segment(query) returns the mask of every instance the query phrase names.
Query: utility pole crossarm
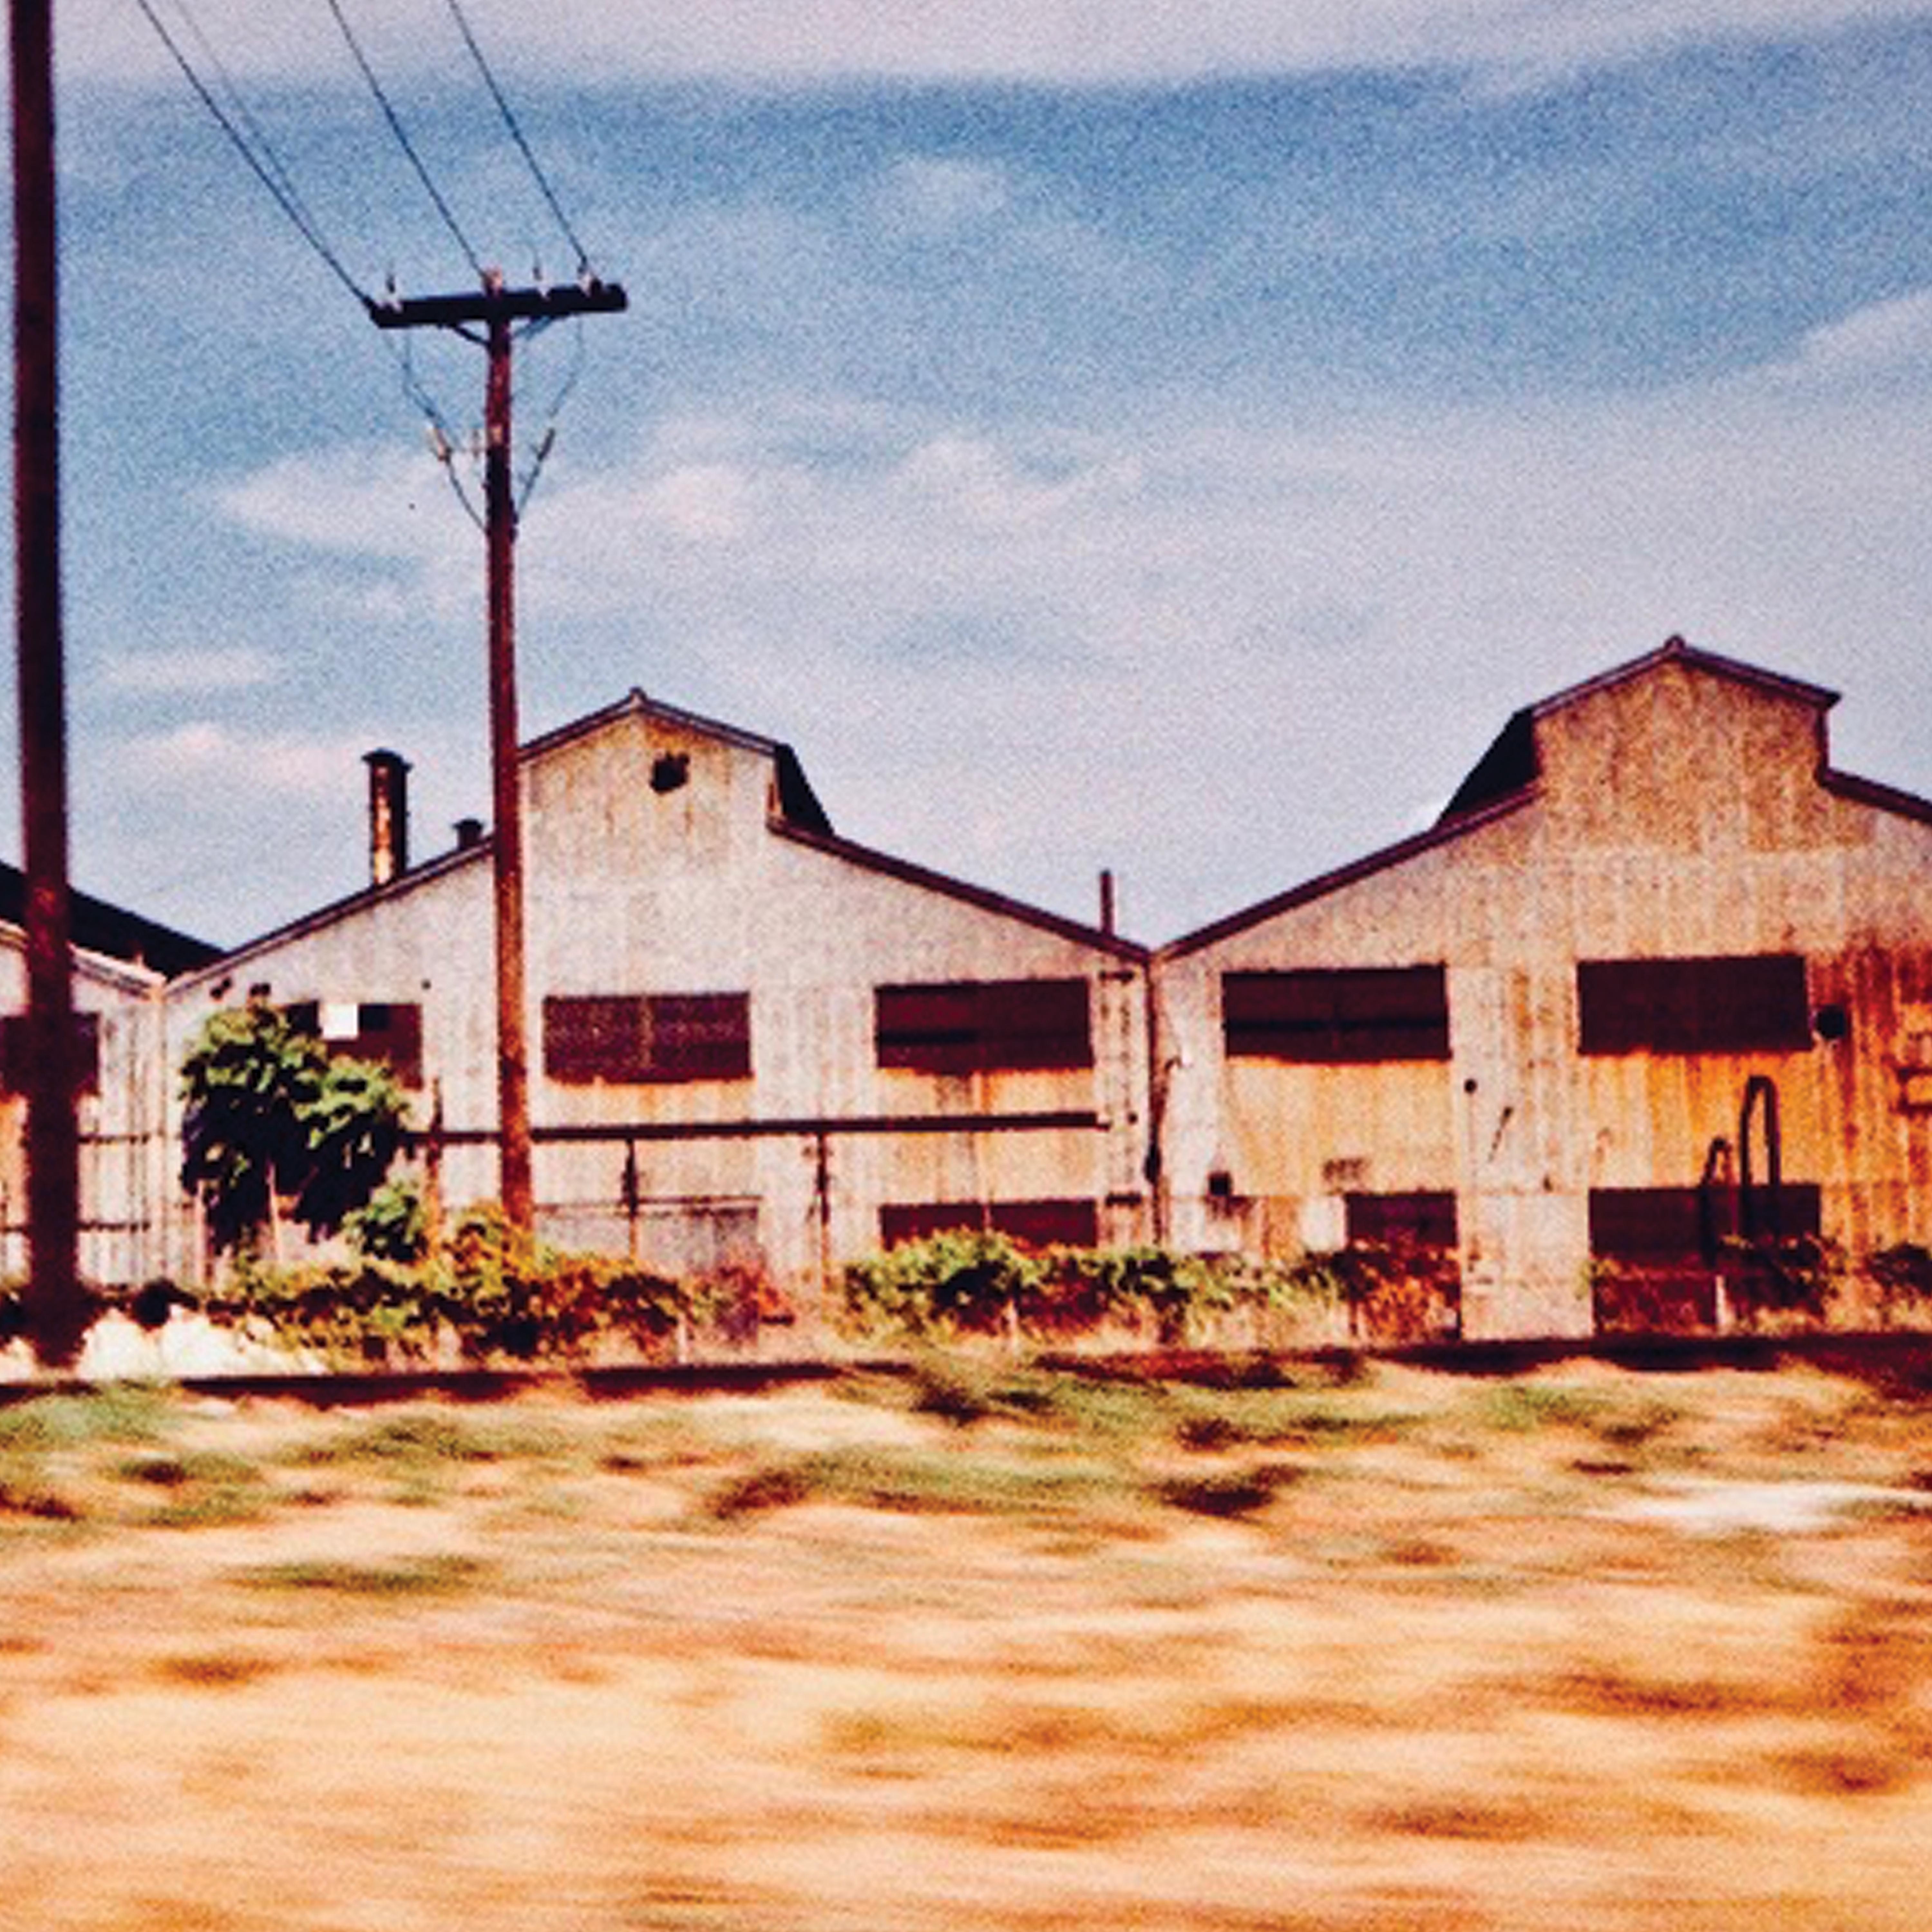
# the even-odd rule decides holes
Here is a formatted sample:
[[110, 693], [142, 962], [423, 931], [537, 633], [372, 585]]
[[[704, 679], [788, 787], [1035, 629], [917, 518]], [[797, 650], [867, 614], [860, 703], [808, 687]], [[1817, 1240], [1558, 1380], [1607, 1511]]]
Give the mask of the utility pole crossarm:
[[554, 320], [580, 314], [622, 312], [628, 308], [628, 296], [622, 285], [594, 279], [548, 288], [489, 289], [451, 295], [368, 300], [368, 316], [378, 328], [393, 330], [424, 326], [454, 327], [466, 323]]

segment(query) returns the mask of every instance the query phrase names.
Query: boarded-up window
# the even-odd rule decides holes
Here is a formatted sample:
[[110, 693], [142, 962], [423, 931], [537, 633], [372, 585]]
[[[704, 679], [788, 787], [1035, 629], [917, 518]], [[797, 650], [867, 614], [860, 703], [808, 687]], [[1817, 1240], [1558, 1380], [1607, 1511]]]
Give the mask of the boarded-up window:
[[1802, 1050], [1811, 1043], [1811, 1028], [1804, 960], [1796, 954], [1586, 961], [1577, 964], [1580, 1051], [1585, 1054], [1736, 1053]]
[[549, 996], [543, 1008], [544, 1067], [549, 1078], [566, 1084], [668, 1083], [746, 1078], [751, 1073], [749, 998], [746, 993]]
[[423, 1036], [422, 1008], [412, 1002], [298, 1002], [284, 1010], [290, 1024], [320, 1038], [332, 1056], [375, 1063], [388, 1068], [403, 1085], [418, 1088], [423, 1082]]
[[1057, 1245], [1088, 1247], [1096, 1244], [1098, 1236], [1097, 1210], [1090, 1198], [983, 1203], [886, 1204], [880, 1208], [880, 1240], [887, 1247], [947, 1232], [990, 1231], [1001, 1233], [1026, 1246], [1040, 1247]]
[[1588, 1199], [1589, 1238], [1593, 1256], [1634, 1268], [1675, 1270], [1692, 1267], [1709, 1269], [1720, 1261], [1724, 1239], [1740, 1232], [1786, 1240], [1818, 1237], [1821, 1226], [1821, 1190], [1814, 1183], [1787, 1183], [1776, 1190], [1760, 1186], [1736, 1202], [1723, 1190], [1677, 1187], [1592, 1190]]
[[878, 988], [875, 998], [875, 1051], [878, 1066], [946, 1074], [978, 1071], [1075, 1070], [1094, 1065], [1088, 982], [1083, 979], [1040, 979], [890, 986]]
[[1458, 1245], [1457, 1199], [1453, 1192], [1444, 1190], [1384, 1193], [1350, 1192], [1345, 1196], [1346, 1240], [1349, 1245], [1403, 1249], [1454, 1250]]
[[1223, 1040], [1228, 1057], [1259, 1058], [1300, 1064], [1351, 1064], [1447, 1060], [1450, 1053], [1445, 968], [1435, 963], [1409, 967], [1229, 973], [1222, 980]]
[[[0, 1093], [10, 1096], [25, 1094], [31, 1082], [32, 1065], [28, 1042], [28, 1017], [25, 1012], [0, 1016]], [[72, 1015], [80, 1091], [91, 1094], [99, 1091], [100, 1016], [95, 1012], [82, 1012]]]

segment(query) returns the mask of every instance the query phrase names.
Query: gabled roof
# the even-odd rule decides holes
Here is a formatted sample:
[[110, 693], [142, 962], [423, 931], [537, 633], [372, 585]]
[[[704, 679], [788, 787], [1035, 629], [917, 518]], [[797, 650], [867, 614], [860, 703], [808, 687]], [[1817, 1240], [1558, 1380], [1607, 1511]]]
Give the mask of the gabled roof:
[[1535, 734], [1538, 723], [1584, 699], [1639, 680], [1666, 665], [1676, 664], [1730, 680], [1813, 708], [1821, 724], [1819, 784], [1835, 796], [1923, 823], [1932, 823], [1932, 803], [1889, 787], [1832, 770], [1822, 757], [1822, 720], [1840, 696], [1834, 692], [1690, 646], [1676, 635], [1657, 649], [1514, 712], [1430, 829], [1222, 918], [1157, 949], [1160, 958], [1183, 956], [1455, 841], [1509, 815], [1534, 801], [1540, 773]]
[[804, 830], [830, 834], [831, 822], [814, 793], [796, 754], [788, 744], [650, 698], [640, 688], [634, 687], [622, 699], [524, 744], [519, 754], [523, 762], [532, 761], [554, 750], [587, 738], [628, 717], [650, 718], [772, 759], [775, 765], [781, 818]]
[[[70, 937], [74, 946], [112, 959], [144, 967], [165, 976], [189, 970], [218, 956], [218, 947], [78, 891], [70, 892]], [[0, 921], [25, 927], [27, 896], [26, 874], [18, 868], [0, 862]]]
[[1820, 716], [1838, 701], [1838, 693], [1691, 646], [1675, 634], [1658, 648], [1514, 712], [1451, 798], [1437, 823], [1448, 826], [1534, 784], [1540, 773], [1534, 729], [1538, 722], [1578, 702], [1646, 677], [1665, 665], [1676, 664], [1724, 678], [1812, 706]]
[[[637, 688], [617, 701], [524, 743], [519, 754], [524, 763], [590, 737], [628, 718], [652, 718], [773, 760], [778, 807], [770, 821], [773, 832], [854, 865], [1132, 961], [1144, 960], [1148, 950], [1131, 941], [856, 844], [836, 834], [794, 752], [787, 744], [649, 698]], [[492, 848], [487, 832], [477, 842], [413, 866], [386, 885], [364, 887], [220, 954], [212, 947], [176, 972], [186, 975], [206, 965], [230, 966], [250, 956], [329, 926], [339, 918], [484, 860]]]

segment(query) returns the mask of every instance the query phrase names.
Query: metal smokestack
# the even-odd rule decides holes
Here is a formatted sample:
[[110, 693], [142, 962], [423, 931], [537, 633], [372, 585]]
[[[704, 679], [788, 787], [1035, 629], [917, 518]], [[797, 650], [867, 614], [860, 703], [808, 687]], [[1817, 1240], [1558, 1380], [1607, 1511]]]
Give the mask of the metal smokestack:
[[369, 826], [370, 884], [378, 888], [392, 882], [408, 868], [407, 761], [394, 751], [377, 749], [364, 754], [369, 770]]

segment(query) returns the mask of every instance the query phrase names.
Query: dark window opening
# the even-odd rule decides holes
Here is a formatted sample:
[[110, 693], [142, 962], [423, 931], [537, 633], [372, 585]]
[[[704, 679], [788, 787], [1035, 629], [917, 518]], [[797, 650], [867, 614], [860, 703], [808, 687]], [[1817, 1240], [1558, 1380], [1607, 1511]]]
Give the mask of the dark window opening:
[[1790, 1265], [1817, 1251], [1821, 1233], [1821, 1191], [1815, 1183], [1791, 1183], [1775, 1188], [1677, 1187], [1592, 1190], [1588, 1201], [1590, 1249], [1596, 1268], [1592, 1297], [1594, 1324], [1606, 1333], [1711, 1328], [1718, 1320], [1718, 1280], [1723, 1276], [1735, 1306], [1788, 1302], [1795, 1282]]
[[1089, 1198], [983, 1203], [966, 1202], [884, 1204], [880, 1210], [880, 1240], [886, 1248], [952, 1232], [992, 1232], [1003, 1234], [1023, 1246], [1093, 1247], [1098, 1240], [1098, 1214], [1095, 1202]]
[[1345, 1196], [1346, 1239], [1350, 1246], [1370, 1246], [1396, 1250], [1454, 1250], [1459, 1240], [1456, 1196], [1452, 1190], [1378, 1193], [1350, 1192]]
[[[32, 1060], [29, 1044], [29, 1016], [25, 1012], [0, 1016], [0, 1094], [10, 1097], [26, 1094], [31, 1083]], [[76, 1075], [79, 1090], [86, 1095], [98, 1094], [100, 1082], [100, 1015], [90, 1012], [76, 1012], [72, 1015], [74, 1046], [76, 1061]]]
[[1259, 1058], [1306, 1064], [1363, 1064], [1387, 1062], [1447, 1060], [1450, 1055], [1446, 969], [1438, 964], [1408, 967], [1230, 973], [1223, 976], [1223, 1038], [1228, 1057]]
[[1812, 1020], [1803, 958], [1796, 954], [1580, 962], [1577, 968], [1580, 1051], [1586, 1054], [1735, 1053], [1803, 1050], [1812, 1043]]
[[290, 1024], [320, 1039], [332, 1057], [371, 1062], [386, 1067], [405, 1087], [419, 1088], [423, 1083], [423, 1042], [422, 1009], [415, 1003], [386, 1002], [336, 1004], [312, 1001], [293, 1004], [284, 1010]]
[[747, 1078], [752, 1071], [748, 994], [737, 992], [686, 994], [548, 996], [543, 1004], [544, 1070], [549, 1078], [565, 1084], [671, 1083]]
[[652, 791], [662, 796], [680, 789], [688, 782], [689, 774], [689, 760], [688, 754], [666, 752], [657, 755], [651, 766], [650, 782]]
[[1816, 1183], [1785, 1183], [1776, 1189], [1761, 1185], [1747, 1190], [1720, 1188], [1673, 1187], [1592, 1190], [1588, 1203], [1591, 1253], [1597, 1258], [1640, 1269], [1712, 1270], [1726, 1258], [1727, 1243], [1740, 1236], [1786, 1241], [1817, 1239], [1821, 1232], [1821, 1192]]
[[1094, 1065], [1088, 982], [1081, 978], [887, 986], [877, 988], [875, 998], [875, 1052], [878, 1066], [942, 1073], [965, 1073], [980, 1071], [1078, 1070]]

